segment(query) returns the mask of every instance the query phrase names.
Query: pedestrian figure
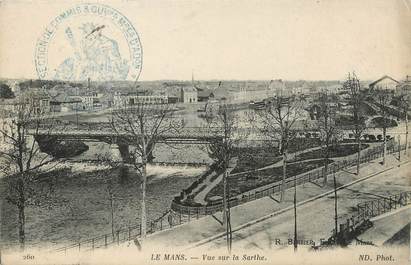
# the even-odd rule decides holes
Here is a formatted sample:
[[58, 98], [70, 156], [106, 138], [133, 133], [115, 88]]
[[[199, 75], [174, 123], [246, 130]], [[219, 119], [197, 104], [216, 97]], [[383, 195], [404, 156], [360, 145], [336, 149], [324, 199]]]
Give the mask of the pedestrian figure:
[[134, 240], [134, 243], [139, 251], [141, 251], [142, 248], [140, 243], [136, 237]]
[[169, 214], [168, 217], [168, 222], [170, 227], [174, 226], [173, 225], [172, 221], [174, 220], [172, 220], [173, 218], [171, 214]]

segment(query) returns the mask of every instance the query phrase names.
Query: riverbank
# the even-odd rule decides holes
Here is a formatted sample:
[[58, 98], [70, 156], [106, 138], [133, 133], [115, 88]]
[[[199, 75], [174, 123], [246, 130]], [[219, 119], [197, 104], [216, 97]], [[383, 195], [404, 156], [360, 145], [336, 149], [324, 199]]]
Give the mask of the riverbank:
[[[110, 182], [114, 192], [114, 226], [116, 230], [140, 223], [140, 206], [141, 194], [140, 181], [136, 176], [131, 174], [128, 179], [121, 179], [117, 170], [96, 170], [85, 173], [80, 167], [78, 171], [55, 174], [52, 197], [42, 202], [42, 207], [31, 206], [26, 208], [26, 238], [28, 246], [56, 247], [69, 243], [90, 238], [111, 232], [111, 213], [109, 195], [107, 189]], [[205, 168], [185, 167], [171, 167], [149, 166], [148, 171], [147, 196], [147, 214], [149, 220], [156, 219], [169, 209], [172, 198], [184, 188], [190, 185]], [[11, 246], [17, 244], [17, 209], [5, 200], [6, 186], [2, 179], [0, 186], [1, 213], [8, 218], [1, 218], [1, 236], [0, 241], [3, 247]]]

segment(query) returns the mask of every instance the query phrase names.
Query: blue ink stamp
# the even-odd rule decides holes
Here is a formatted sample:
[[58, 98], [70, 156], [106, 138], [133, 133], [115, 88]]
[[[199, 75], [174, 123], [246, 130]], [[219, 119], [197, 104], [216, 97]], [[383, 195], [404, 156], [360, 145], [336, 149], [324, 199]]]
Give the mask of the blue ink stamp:
[[142, 49], [139, 35], [129, 20], [117, 10], [105, 5], [94, 3], [81, 3], [63, 12], [52, 20], [38, 39], [35, 50], [35, 66], [39, 79], [80, 80], [85, 80], [89, 78], [96, 81], [129, 80], [137, 80], [141, 72], [142, 64]]

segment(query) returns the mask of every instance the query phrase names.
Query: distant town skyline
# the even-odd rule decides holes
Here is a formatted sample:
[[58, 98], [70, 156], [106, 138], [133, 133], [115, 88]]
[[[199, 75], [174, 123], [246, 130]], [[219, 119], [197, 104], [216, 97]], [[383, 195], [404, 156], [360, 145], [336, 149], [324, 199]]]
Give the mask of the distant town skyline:
[[[400, 80], [411, 73], [411, 37], [407, 30], [411, 24], [410, 4], [403, 0], [324, 1], [230, 1], [158, 1], [154, 3], [146, 1], [113, 1], [108, 4], [126, 16], [134, 26], [139, 34], [143, 49], [143, 65], [139, 81], [174, 80], [190, 80], [193, 72], [195, 80], [269, 80], [274, 79], [293, 80], [344, 80], [348, 72], [355, 71], [361, 80], [375, 80], [386, 74]], [[0, 10], [0, 22], [2, 41], [0, 48], [0, 77], [5, 78], [16, 78], [37, 79], [33, 60], [36, 41], [46, 25], [63, 11], [80, 2], [74, 1], [61, 2], [41, 1], [36, 3], [20, 1], [3, 1]], [[42, 10], [33, 14], [32, 10]]]

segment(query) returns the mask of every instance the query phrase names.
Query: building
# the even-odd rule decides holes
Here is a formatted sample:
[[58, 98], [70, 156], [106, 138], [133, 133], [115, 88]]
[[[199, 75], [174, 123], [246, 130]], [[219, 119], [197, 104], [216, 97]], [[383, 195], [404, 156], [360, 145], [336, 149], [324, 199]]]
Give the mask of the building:
[[180, 88], [180, 101], [183, 103], [194, 103], [198, 102], [198, 93], [197, 89], [193, 86], [185, 86]]
[[29, 105], [32, 109], [35, 115], [41, 115], [46, 114], [50, 112], [50, 97], [48, 93], [45, 90], [37, 88], [35, 88], [25, 92], [20, 96], [18, 100], [23, 103]]
[[411, 76], [407, 75], [405, 79], [406, 80], [401, 81], [396, 88], [396, 94], [401, 95], [406, 94], [410, 95], [411, 93]]
[[235, 102], [246, 102], [250, 100], [248, 97], [247, 89], [245, 87], [241, 87], [239, 91], [230, 91], [230, 98]]
[[[306, 109], [311, 120], [317, 120], [323, 117], [322, 103], [315, 103], [311, 105]], [[329, 113], [334, 116], [337, 112], [338, 108], [339, 107], [337, 102], [328, 102], [324, 103], [326, 104], [330, 111]]]
[[128, 93], [116, 93], [114, 96], [113, 101], [114, 107], [131, 106], [138, 104], [168, 104], [168, 97], [165, 95], [146, 95], [145, 93], [137, 92], [130, 92]]
[[17, 108], [18, 101], [14, 98], [10, 99], [0, 99], [0, 117], [7, 117], [12, 116], [12, 114], [16, 112]]
[[395, 91], [400, 82], [387, 75], [385, 75], [379, 79], [369, 84], [369, 88], [372, 90], [382, 89], [386, 90], [390, 90]]
[[11, 116], [16, 115], [19, 109], [24, 110], [28, 110], [34, 115], [44, 115], [50, 113], [50, 97], [44, 90], [40, 89], [32, 89], [27, 91], [15, 98], [9, 99], [3, 99], [0, 103], [0, 109], [3, 114], [7, 113], [7, 115]]
[[81, 100], [81, 104], [75, 106], [78, 106], [78, 110], [88, 111], [91, 110], [101, 109], [102, 107], [101, 101], [102, 95], [101, 93], [91, 92], [90, 92], [83, 95], [75, 97], [80, 100]]
[[167, 100], [169, 104], [174, 104], [179, 102], [180, 98], [179, 96], [172, 95], [168, 95], [167, 98]]
[[69, 112], [75, 110], [80, 110], [82, 105], [82, 101], [81, 97], [77, 96], [68, 96], [64, 94], [59, 94], [50, 99], [50, 111], [53, 112]]
[[269, 86], [268, 85], [268, 89], [270, 92], [271, 96], [287, 97], [291, 96], [291, 91], [286, 87], [284, 81], [283, 83], [282, 79], [278, 79], [274, 80], [271, 80]]
[[213, 92], [213, 90], [209, 89], [198, 89], [198, 102], [206, 102], [215, 98], [215, 96]]

